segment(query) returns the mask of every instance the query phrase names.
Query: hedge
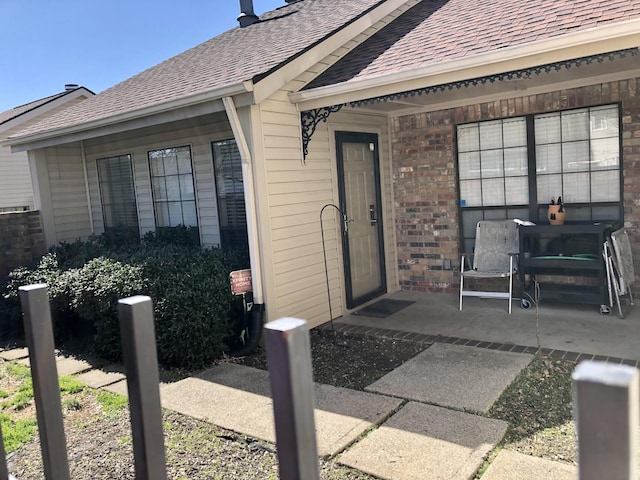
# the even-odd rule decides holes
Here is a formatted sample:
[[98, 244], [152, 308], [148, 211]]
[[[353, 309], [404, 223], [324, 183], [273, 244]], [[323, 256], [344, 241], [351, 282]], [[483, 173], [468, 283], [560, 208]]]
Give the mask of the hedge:
[[18, 286], [34, 283], [48, 283], [57, 342], [64, 342], [73, 334], [67, 326], [76, 320], [92, 329], [91, 341], [87, 348], [90, 352], [110, 360], [121, 361], [121, 348], [117, 310], [117, 299], [139, 294], [148, 295], [153, 299], [159, 363], [165, 366], [192, 369], [203, 368], [222, 356], [234, 343], [239, 333], [241, 321], [238, 317], [237, 298], [230, 293], [229, 273], [248, 264], [246, 253], [178, 244], [183, 234], [191, 235], [189, 231], [167, 236], [178, 241], [163, 241], [154, 235], [147, 235], [141, 243], [126, 241], [111, 245], [104, 236], [91, 237], [89, 240], [60, 245], [44, 256], [35, 268], [19, 268], [10, 273], [9, 282], [4, 291], [4, 305], [0, 305], [0, 314], [5, 311], [6, 322], [0, 322], [0, 335], [6, 336], [20, 332], [21, 325]]

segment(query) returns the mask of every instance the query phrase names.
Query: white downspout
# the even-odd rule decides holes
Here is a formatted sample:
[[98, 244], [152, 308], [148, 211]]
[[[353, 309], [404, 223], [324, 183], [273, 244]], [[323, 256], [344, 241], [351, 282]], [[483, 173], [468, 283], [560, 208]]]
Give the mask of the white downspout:
[[231, 97], [223, 97], [222, 100], [240, 153], [242, 164], [242, 169], [243, 185], [246, 215], [249, 250], [253, 289], [253, 297], [254, 303], [260, 305], [264, 303], [260, 257], [260, 251], [258, 238], [254, 188], [251, 154], [243, 131], [241, 126], [235, 105]]
[[91, 234], [93, 235], [95, 233], [94, 226], [89, 186], [88, 179], [88, 175], [86, 163], [86, 157], [85, 152], [84, 141], [82, 140], [80, 141], [81, 151], [81, 157], [83, 169], [85, 188], [86, 195], [88, 208], [88, 212], [90, 225]]

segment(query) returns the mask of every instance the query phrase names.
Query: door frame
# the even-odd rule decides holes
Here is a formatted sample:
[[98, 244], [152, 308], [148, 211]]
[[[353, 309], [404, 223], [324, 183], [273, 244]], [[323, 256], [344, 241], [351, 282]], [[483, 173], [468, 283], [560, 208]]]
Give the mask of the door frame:
[[346, 302], [347, 309], [352, 309], [366, 302], [387, 292], [386, 264], [383, 217], [382, 189], [380, 167], [379, 142], [379, 135], [375, 133], [335, 130], [335, 139], [336, 157], [338, 180], [339, 202], [341, 212], [346, 216], [346, 199], [342, 143], [346, 142], [353, 143], [365, 143], [374, 145], [373, 158], [373, 163], [376, 203], [377, 207], [377, 220], [376, 229], [379, 249], [380, 284], [379, 288], [363, 296], [357, 298], [353, 297], [351, 274], [351, 258], [348, 239], [348, 234], [344, 221], [340, 222], [343, 254], [343, 267]]

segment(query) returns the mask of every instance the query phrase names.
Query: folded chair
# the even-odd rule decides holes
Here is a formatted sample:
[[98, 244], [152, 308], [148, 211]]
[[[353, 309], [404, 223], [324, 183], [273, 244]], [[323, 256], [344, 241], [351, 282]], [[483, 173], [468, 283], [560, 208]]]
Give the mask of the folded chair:
[[[501, 298], [508, 299], [508, 311], [511, 315], [512, 307], [513, 277], [517, 270], [518, 238], [517, 223], [512, 220], [504, 220], [502, 221], [479, 221], [476, 227], [475, 245], [473, 254], [463, 254], [461, 259], [460, 276], [460, 310], [463, 310], [463, 297], [468, 296], [491, 298]], [[477, 285], [479, 279], [496, 279], [503, 278], [508, 279], [508, 292], [501, 291], [473, 290], [465, 289], [465, 280], [472, 278]], [[464, 263], [472, 257], [473, 261], [468, 265]], [[495, 280], [491, 281], [495, 284]]]
[[630, 305], [634, 305], [631, 287], [635, 281], [635, 273], [629, 238], [625, 229], [620, 229], [611, 233], [610, 240], [611, 244], [608, 248], [609, 252], [609, 263], [608, 267], [611, 275], [610, 282], [613, 286], [616, 297], [620, 317], [623, 318], [623, 314], [620, 299], [621, 296], [628, 295]]

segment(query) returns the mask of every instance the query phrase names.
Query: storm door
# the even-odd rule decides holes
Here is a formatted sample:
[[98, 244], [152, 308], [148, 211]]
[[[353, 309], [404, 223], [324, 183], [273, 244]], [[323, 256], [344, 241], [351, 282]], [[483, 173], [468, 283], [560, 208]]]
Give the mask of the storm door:
[[340, 195], [340, 207], [345, 217], [342, 228], [347, 308], [353, 308], [381, 294], [386, 292], [386, 278], [385, 273], [382, 216], [378, 147], [377, 135], [345, 132], [336, 132], [336, 139]]

